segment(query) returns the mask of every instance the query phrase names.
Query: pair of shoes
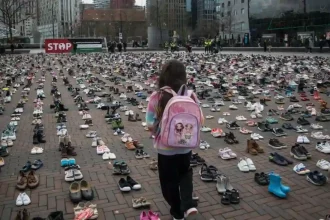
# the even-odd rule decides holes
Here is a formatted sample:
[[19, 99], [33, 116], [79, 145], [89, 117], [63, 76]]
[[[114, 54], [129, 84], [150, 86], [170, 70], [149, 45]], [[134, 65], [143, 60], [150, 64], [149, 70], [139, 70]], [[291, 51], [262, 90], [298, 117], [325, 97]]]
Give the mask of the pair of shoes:
[[74, 150], [74, 147], [70, 146], [66, 146], [68, 147], [63, 147], [61, 150], [61, 157], [63, 158], [67, 158], [69, 156], [77, 156], [77, 154]]
[[224, 175], [220, 175], [218, 176], [217, 177], [217, 182], [216, 186], [218, 193], [222, 194], [226, 192], [227, 190], [231, 191], [233, 188], [230, 182], [228, 177]]
[[271, 148], [278, 149], [287, 148], [286, 144], [285, 144], [281, 142], [277, 139], [275, 138], [273, 138], [269, 140], [268, 146], [273, 147]]
[[118, 184], [121, 191], [124, 192], [128, 192], [132, 190], [139, 190], [141, 189], [141, 185], [132, 178], [129, 176], [128, 175], [126, 179], [122, 178], [120, 179]]
[[293, 171], [300, 175], [304, 175], [310, 173], [310, 170], [306, 168], [306, 166], [302, 163], [298, 163], [300, 164], [295, 165], [293, 169]]
[[234, 121], [226, 123], [226, 127], [231, 130], [235, 130], [240, 128], [239, 124], [238, 126], [237, 123]]
[[311, 172], [306, 176], [307, 180], [308, 181], [315, 185], [320, 186], [325, 185], [327, 181], [327, 177], [322, 174], [322, 173], [318, 171], [314, 171], [312, 172]]
[[26, 209], [23, 209], [22, 213], [21, 211], [18, 211], [17, 216], [16, 214], [15, 220], [28, 220], [30, 219], [30, 215]]
[[20, 193], [17, 198], [16, 200], [16, 204], [17, 206], [28, 205], [31, 203], [31, 200], [28, 195], [24, 192], [22, 193]]
[[281, 177], [277, 174], [273, 172], [272, 171], [269, 175], [269, 182], [268, 191], [273, 194], [280, 198], [286, 198], [289, 191], [290, 191], [290, 187], [286, 186], [281, 183]]
[[289, 160], [285, 157], [275, 152], [276, 153], [270, 153], [269, 160], [270, 161], [278, 165], [282, 166], [286, 166], [293, 163], [291, 160]]
[[219, 154], [218, 152], [219, 157], [220, 157], [225, 160], [232, 159], [236, 159], [237, 157], [236, 153], [234, 153], [231, 149], [226, 147], [227, 148], [221, 149], [219, 149]]
[[259, 173], [255, 173], [255, 175], [254, 180], [260, 185], [266, 186], [264, 185], [269, 185], [269, 176], [263, 172]]
[[75, 219], [97, 219], [98, 217], [98, 215], [97, 204], [93, 204], [90, 202], [82, 203], [84, 202], [79, 202], [77, 206], [75, 207], [74, 208]]
[[36, 175], [35, 171], [30, 171], [27, 177], [23, 171], [20, 171], [17, 181], [16, 186], [17, 189], [21, 190], [25, 190], [27, 187], [31, 189], [36, 188], [39, 184], [39, 179], [38, 175]]
[[217, 181], [217, 179], [219, 175], [218, 169], [214, 166], [212, 165], [208, 166], [208, 165], [204, 163], [201, 167], [199, 173], [201, 180], [206, 181]]
[[126, 162], [118, 160], [116, 160], [115, 162], [114, 160], [113, 167], [113, 174], [120, 174], [125, 175], [130, 174], [130, 170]]
[[291, 147], [290, 155], [296, 159], [299, 160], [308, 160], [306, 159], [311, 158], [311, 155], [304, 146], [297, 144], [295, 144], [295, 145]]
[[246, 158], [240, 158], [240, 160], [237, 166], [238, 166], [239, 170], [242, 172], [256, 171], [256, 168], [253, 162], [250, 158], [244, 157]]
[[226, 134], [226, 135], [224, 139], [225, 142], [229, 144], [238, 144], [239, 142], [236, 138], [234, 134], [231, 132], [227, 133]]
[[83, 179], [83, 175], [80, 170], [79, 166], [72, 166], [70, 167], [65, 172], [65, 181], [70, 182], [79, 180]]
[[246, 152], [252, 155], [257, 155], [259, 153], [264, 153], [264, 149], [261, 147], [259, 145], [256, 141], [252, 139], [248, 139], [247, 141], [247, 145]]
[[115, 130], [120, 129], [124, 129], [124, 126], [121, 119], [120, 118], [112, 120], [111, 125], [112, 125], [112, 129]]
[[140, 220], [160, 220], [159, 214], [151, 211], [150, 209], [147, 214], [145, 211], [141, 212], [140, 216]]
[[135, 153], [136, 160], [137, 159], [149, 158], [150, 156], [150, 155], [141, 149], [137, 149]]
[[235, 189], [231, 189], [233, 190], [226, 190], [223, 194], [222, 198], [221, 199], [221, 203], [225, 205], [234, 204], [239, 204], [240, 200], [240, 197], [238, 191]]
[[71, 183], [69, 190], [69, 194], [70, 198], [73, 203], [78, 203], [82, 201], [83, 199], [88, 201], [93, 199], [94, 197], [94, 193], [92, 189], [90, 184], [87, 181], [83, 180], [80, 182], [75, 182]]
[[46, 141], [42, 138], [44, 138], [41, 132], [36, 132], [38, 133], [34, 133], [33, 138], [33, 144], [46, 143]]
[[205, 160], [201, 157], [197, 154], [199, 153], [192, 153], [190, 161], [190, 166], [192, 167], [206, 163], [205, 162]]

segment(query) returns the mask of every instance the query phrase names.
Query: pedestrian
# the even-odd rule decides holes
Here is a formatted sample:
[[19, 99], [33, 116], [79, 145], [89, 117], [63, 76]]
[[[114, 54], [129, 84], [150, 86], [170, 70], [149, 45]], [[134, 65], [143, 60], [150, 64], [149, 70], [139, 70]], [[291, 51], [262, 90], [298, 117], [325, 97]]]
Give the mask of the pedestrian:
[[124, 42], [123, 43], [124, 52], [126, 52], [127, 44], [128, 43]]
[[264, 46], [263, 44], [264, 48], [264, 52], [267, 52], [267, 44], [265, 39], [264, 41]]
[[322, 52], [325, 40], [325, 35], [324, 35], [320, 37], [319, 45], [320, 49], [320, 52]]
[[[184, 65], [180, 62], [176, 60], [171, 60], [164, 65], [159, 78], [158, 86], [159, 90], [152, 94], [149, 101], [146, 116], [146, 120], [149, 130], [155, 135], [154, 146], [158, 152], [158, 170], [162, 193], [165, 199], [170, 206], [170, 212], [174, 219], [182, 219], [198, 213], [198, 209], [194, 208], [198, 205], [192, 199], [193, 191], [193, 172], [190, 166], [190, 161], [192, 154], [192, 150], [185, 148], [173, 148], [169, 146], [164, 146], [160, 139], [161, 139], [162, 131], [160, 130], [159, 123], [162, 119], [164, 110], [168, 102], [173, 96], [172, 94], [161, 89], [166, 86], [170, 88], [175, 92], [178, 92], [181, 86], [186, 84], [187, 78]], [[177, 134], [183, 134], [184, 128], [183, 124], [177, 126]], [[191, 97], [197, 104], [198, 100], [195, 93], [191, 93]], [[189, 133], [187, 130], [185, 134]], [[190, 127], [184, 129], [190, 129]]]
[[11, 53], [14, 53], [14, 49], [15, 47], [13, 43], [10, 45], [11, 51]]
[[270, 53], [272, 48], [271, 41], [269, 38], [268, 43], [268, 52]]
[[314, 43], [312, 37], [310, 37], [309, 40], [309, 52], [312, 53], [312, 49], [314, 45]]

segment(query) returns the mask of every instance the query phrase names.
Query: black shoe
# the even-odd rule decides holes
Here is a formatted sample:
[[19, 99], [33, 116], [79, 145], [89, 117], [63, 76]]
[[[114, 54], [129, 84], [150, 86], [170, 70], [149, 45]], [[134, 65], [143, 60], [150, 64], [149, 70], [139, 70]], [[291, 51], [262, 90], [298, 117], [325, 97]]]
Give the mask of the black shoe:
[[43, 139], [43, 135], [40, 133], [37, 134], [38, 143], [46, 143], [45, 139], [44, 141]]
[[290, 130], [294, 129], [294, 127], [289, 123], [285, 123], [282, 125], [282, 129], [283, 128]]
[[274, 138], [272, 139], [270, 139], [268, 145], [269, 146], [275, 149], [279, 149], [286, 148], [287, 146], [279, 141], [278, 139]]
[[287, 166], [289, 163], [287, 159], [281, 155], [276, 153], [270, 153], [269, 160], [270, 161], [278, 165], [283, 166]]
[[35, 133], [33, 136], [33, 144], [39, 144], [38, 137], [39, 136]]
[[300, 145], [299, 146], [300, 151], [306, 155], [308, 157], [306, 158], [311, 158], [311, 156], [312, 156], [304, 146]]
[[272, 133], [276, 136], [278, 137], [282, 136], [286, 136], [287, 134], [280, 128], [273, 128], [273, 129]]
[[265, 127], [266, 123], [264, 122], [258, 122], [257, 127], [259, 130], [265, 132], [266, 130], [266, 125]]
[[308, 121], [303, 117], [299, 117], [297, 120], [297, 123], [301, 125], [310, 125], [310, 122]]
[[233, 122], [230, 122], [226, 124], [226, 126], [228, 129], [235, 130], [240, 128], [239, 124], [238, 126], [237, 124], [234, 120]]
[[120, 191], [124, 192], [128, 192], [131, 191], [131, 187], [129, 183], [123, 178], [122, 177], [119, 181], [118, 186], [119, 184]]
[[133, 179], [129, 176], [127, 176], [126, 181], [130, 187], [131, 189], [135, 190], [139, 190], [141, 189], [141, 185], [138, 183]]
[[321, 173], [318, 171], [315, 171], [308, 173], [306, 178], [307, 178], [308, 181], [315, 185], [319, 186], [323, 185], [327, 182], [327, 178]]
[[295, 159], [300, 160], [305, 160], [307, 159], [307, 155], [303, 152], [299, 146], [300, 145], [295, 145], [291, 147], [290, 155], [294, 157]]
[[270, 125], [270, 124], [266, 122], [265, 125], [265, 131], [272, 131], [273, 129]]
[[299, 100], [295, 97], [290, 97], [290, 102], [299, 102]]
[[203, 158], [198, 155], [198, 153], [193, 153], [191, 157], [191, 159], [198, 161], [197, 162], [197, 164], [201, 164], [205, 163], [205, 160]]
[[259, 185], [263, 185], [264, 186], [269, 185], [269, 176], [266, 174], [262, 172], [260, 173], [255, 173], [255, 175], [254, 179]]

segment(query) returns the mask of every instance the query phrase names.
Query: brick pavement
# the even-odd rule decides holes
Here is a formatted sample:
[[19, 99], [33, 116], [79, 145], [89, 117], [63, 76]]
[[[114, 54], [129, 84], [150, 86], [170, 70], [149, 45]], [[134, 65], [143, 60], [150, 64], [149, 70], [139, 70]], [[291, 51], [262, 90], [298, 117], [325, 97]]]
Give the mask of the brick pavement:
[[[258, 185], [253, 181], [254, 173], [243, 173], [238, 170], [237, 165], [238, 160], [225, 161], [217, 157], [218, 149], [228, 146], [237, 153], [239, 157], [248, 156], [245, 152], [246, 141], [247, 137], [236, 132], [240, 144], [229, 146], [222, 140], [213, 138], [208, 134], [202, 134], [203, 139], [210, 143], [211, 149], [197, 152], [209, 163], [218, 167], [220, 172], [226, 174], [230, 179], [233, 186], [240, 191], [241, 201], [238, 205], [223, 206], [220, 202], [221, 197], [216, 190], [215, 183], [206, 183], [201, 181], [198, 174], [199, 168], [194, 168], [194, 190], [199, 199], [200, 219], [255, 219], [319, 219], [330, 213], [328, 202], [330, 195], [329, 185], [318, 187], [307, 182], [304, 176], [299, 176], [292, 171], [293, 166], [281, 167], [268, 162], [268, 154], [274, 150], [267, 147], [266, 141], [259, 141], [265, 149], [264, 155], [251, 156], [257, 168], [257, 172], [265, 172], [274, 171], [280, 173], [284, 183], [290, 186], [292, 190], [287, 199], [279, 199], [268, 193], [267, 188]], [[78, 155], [75, 159], [80, 166], [85, 179], [91, 183], [95, 193], [95, 198], [92, 202], [97, 204], [99, 213], [99, 219], [116, 220], [124, 219], [129, 220], [137, 219], [141, 210], [133, 210], [131, 202], [131, 198], [143, 196], [152, 201], [151, 209], [160, 213], [163, 219], [170, 219], [169, 207], [162, 197], [158, 177], [158, 173], [149, 169], [148, 164], [149, 160], [136, 160], [133, 152], [126, 150], [119, 137], [113, 136], [113, 130], [104, 121], [104, 111], [98, 110], [93, 105], [89, 105], [93, 119], [93, 127], [104, 140], [109, 148], [116, 154], [118, 159], [124, 159], [130, 167], [133, 178], [142, 184], [142, 190], [123, 194], [118, 188], [117, 183], [120, 177], [113, 176], [107, 165], [91, 146], [91, 140], [85, 137], [86, 131], [79, 130], [79, 126], [82, 122], [72, 98], [67, 90], [59, 79], [59, 89], [62, 94], [64, 104], [70, 108], [67, 114], [67, 126]], [[60, 153], [57, 148], [58, 140], [56, 134], [56, 120], [49, 106], [51, 102], [49, 95], [51, 78], [48, 74], [44, 91], [48, 97], [44, 101], [44, 111], [43, 120], [47, 143], [42, 145], [45, 150], [42, 155], [31, 155], [33, 126], [31, 126], [33, 106], [32, 102], [36, 95], [33, 84], [29, 97], [29, 101], [26, 105], [18, 127], [17, 139], [10, 151], [10, 156], [5, 158], [6, 164], [0, 173], [0, 220], [14, 219], [18, 210], [24, 207], [15, 207], [15, 201], [19, 192], [15, 188], [17, 173], [27, 160], [33, 161], [39, 157], [44, 163], [44, 167], [37, 171], [40, 176], [40, 184], [36, 189], [26, 191], [30, 196], [32, 203], [27, 207], [31, 217], [46, 217], [51, 211], [60, 210], [64, 212], [66, 220], [73, 219], [73, 205], [70, 201], [68, 194], [69, 183], [64, 181], [64, 171], [60, 166]], [[154, 157], [156, 156], [149, 134], [143, 130], [140, 122], [128, 122], [124, 116], [125, 131], [145, 144], [145, 150]], [[311, 144], [307, 146], [313, 155], [311, 160], [304, 162], [310, 170], [317, 169], [316, 164], [317, 160], [323, 158], [329, 160], [329, 156], [323, 155], [314, 149], [315, 143], [313, 139]], [[6, 105], [5, 115], [1, 116], [0, 128], [3, 129], [10, 119], [10, 115], [20, 96], [20, 90], [14, 95], [12, 103]], [[289, 132], [290, 136], [282, 139], [285, 143], [293, 144], [297, 135]], [[207, 120], [206, 124], [211, 127], [220, 127], [225, 129], [223, 125], [217, 125], [215, 119]], [[289, 149], [279, 151], [289, 158]], [[247, 112], [238, 110], [237, 114], [248, 116]], [[263, 133], [267, 141], [273, 134]], [[227, 116], [227, 119], [233, 119], [236, 115], [233, 111], [231, 116]], [[222, 113], [212, 113], [217, 119]], [[71, 78], [71, 83], [75, 84], [75, 80]], [[228, 105], [221, 111], [227, 111]], [[204, 114], [209, 114], [208, 110], [204, 110]]]

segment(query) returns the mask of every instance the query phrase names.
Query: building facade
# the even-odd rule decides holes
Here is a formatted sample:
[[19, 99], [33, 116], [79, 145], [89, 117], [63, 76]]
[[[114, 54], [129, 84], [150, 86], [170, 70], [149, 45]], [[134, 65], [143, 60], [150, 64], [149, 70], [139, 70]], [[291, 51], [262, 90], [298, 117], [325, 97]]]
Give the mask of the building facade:
[[80, 18], [79, 5], [81, 4], [81, 0], [70, 0], [72, 1], [62, 0], [55, 1], [51, 0], [39, 0], [38, 13], [38, 30], [40, 33], [42, 39], [51, 38], [60, 38], [71, 37], [75, 35], [75, 28]]
[[94, 0], [94, 7], [98, 9], [108, 9], [110, 6], [111, 0]]
[[110, 7], [112, 9], [118, 9], [129, 8], [133, 8], [135, 4], [135, 0], [111, 0]]
[[215, 28], [213, 27], [217, 26], [216, 13], [215, 8], [216, 10], [216, 1], [214, 0], [198, 0], [196, 1], [197, 7], [196, 6], [197, 12], [196, 10], [197, 18], [197, 23], [196, 34], [200, 37], [212, 37], [217, 34], [219, 28]]
[[[217, 0], [216, 3], [217, 20], [219, 21], [219, 37], [222, 39], [229, 40], [233, 43], [242, 43], [244, 35], [245, 34], [250, 32], [249, 25], [249, 14], [248, 16], [249, 6], [249, 0]], [[250, 0], [251, 2], [255, 0]]]
[[330, 32], [330, 0], [251, 0], [249, 7], [249, 23], [252, 42], [267, 40], [281, 44], [287, 42], [293, 46], [301, 46], [305, 37], [312, 37], [316, 43], [328, 32]]
[[148, 41], [149, 47], [157, 47], [164, 42], [169, 40], [169, 36], [172, 40], [176, 40], [185, 38], [187, 34], [186, 15], [186, 0], [175, 0], [177, 1], [169, 0], [147, 0], [146, 3], [147, 16], [148, 28]]

